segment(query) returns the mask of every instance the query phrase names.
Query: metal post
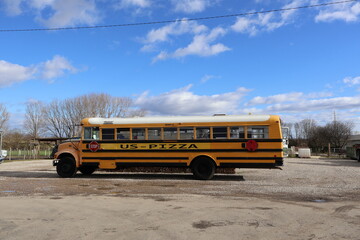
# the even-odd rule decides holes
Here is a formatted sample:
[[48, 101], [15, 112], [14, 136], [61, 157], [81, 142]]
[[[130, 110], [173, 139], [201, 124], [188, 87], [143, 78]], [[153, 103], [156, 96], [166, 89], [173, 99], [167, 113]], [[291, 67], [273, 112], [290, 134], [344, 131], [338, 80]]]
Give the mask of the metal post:
[[[2, 149], [2, 139], [3, 131], [4, 130], [0, 129], [0, 152]], [[2, 151], [1, 154], [2, 156]]]
[[4, 130], [0, 129], [0, 159], [2, 159], [2, 135], [3, 131]]

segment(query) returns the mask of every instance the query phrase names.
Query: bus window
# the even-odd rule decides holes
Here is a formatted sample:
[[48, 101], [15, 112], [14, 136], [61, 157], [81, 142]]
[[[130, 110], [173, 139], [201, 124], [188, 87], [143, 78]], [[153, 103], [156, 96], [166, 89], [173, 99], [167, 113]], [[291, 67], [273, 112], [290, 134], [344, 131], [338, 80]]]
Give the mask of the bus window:
[[226, 139], [227, 137], [227, 128], [225, 127], [213, 127], [213, 139]]
[[105, 140], [114, 140], [115, 138], [115, 129], [113, 128], [109, 129], [102, 129], [102, 139]]
[[160, 140], [161, 138], [161, 128], [148, 128], [148, 140]]
[[245, 136], [244, 127], [231, 127], [230, 130], [230, 138], [233, 139], [241, 139], [245, 138]]
[[90, 140], [88, 139], [95, 140], [99, 140], [99, 127], [85, 127], [84, 130], [84, 139]]
[[130, 139], [130, 129], [128, 128], [118, 128], [117, 131], [117, 139], [121, 139], [128, 140]]
[[164, 128], [164, 139], [167, 140], [176, 140], [177, 138], [177, 128]]
[[199, 139], [209, 139], [210, 137], [210, 128], [208, 127], [197, 127], [196, 130], [196, 138]]
[[250, 138], [260, 138], [265, 139], [263, 138], [268, 138], [269, 133], [268, 128], [267, 126], [250, 126], [252, 127], [248, 127], [247, 133], [247, 137]]
[[144, 140], [145, 138], [145, 129], [143, 128], [136, 128], [132, 129], [132, 139], [135, 140]]
[[180, 128], [180, 139], [193, 139], [194, 137], [194, 129], [191, 127], [182, 127], [184, 128]]

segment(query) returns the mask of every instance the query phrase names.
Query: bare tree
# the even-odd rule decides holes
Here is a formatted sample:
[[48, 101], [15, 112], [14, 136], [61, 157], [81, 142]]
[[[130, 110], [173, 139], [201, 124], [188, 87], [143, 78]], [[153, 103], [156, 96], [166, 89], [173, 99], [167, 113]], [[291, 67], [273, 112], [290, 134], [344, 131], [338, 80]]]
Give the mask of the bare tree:
[[312, 136], [313, 135], [316, 128], [318, 127], [316, 121], [312, 119], [305, 119], [301, 121], [297, 123], [294, 124], [295, 132], [296, 137], [299, 142], [300, 145], [309, 145], [309, 140]]
[[90, 94], [61, 101], [56, 100], [52, 102], [46, 107], [44, 112], [47, 125], [47, 129], [53, 136], [60, 137], [71, 137], [79, 135], [79, 124], [82, 119], [90, 117], [102, 117], [107, 118], [114, 117], [145, 116], [145, 110], [135, 110], [131, 109], [132, 101], [130, 98], [122, 97], [113, 97], [107, 94]]
[[69, 136], [69, 135], [65, 130], [65, 126], [64, 124], [65, 118], [63, 115], [62, 104], [63, 103], [57, 100], [54, 100], [54, 101], [44, 108], [44, 117], [46, 124], [46, 130], [53, 136], [62, 138], [63, 137]]
[[325, 128], [326, 132], [326, 136], [325, 136], [328, 142], [329, 143], [330, 143], [332, 147], [339, 148], [343, 148], [347, 142], [351, 134], [353, 127], [354, 129], [354, 123], [350, 122], [333, 121], [333, 122], [326, 124]]
[[29, 135], [25, 134], [21, 129], [13, 129], [9, 132], [7, 132], [6, 137], [4, 140], [3, 145], [5, 149], [28, 149], [30, 145], [29, 146], [30, 139]]
[[0, 129], [4, 129], [7, 122], [8, 122], [10, 115], [5, 106], [1, 102], [0, 104]]
[[324, 126], [318, 126], [314, 120], [310, 119], [305, 119], [295, 124], [296, 141], [292, 142], [299, 146], [305, 146], [310, 147], [317, 151], [327, 151], [329, 142], [331, 145], [331, 147], [338, 148], [343, 148], [348, 140], [351, 134], [354, 125], [352, 122], [348, 122], [334, 121], [329, 123]]
[[44, 117], [44, 112], [43, 110], [44, 106], [42, 102], [31, 102], [27, 103], [26, 108], [26, 109], [24, 126], [26, 130], [33, 140], [39, 137], [44, 131], [45, 124]]
[[328, 134], [326, 128], [323, 126], [318, 126], [314, 128], [312, 133], [307, 141], [308, 143], [308, 147], [309, 147], [313, 149], [313, 151], [319, 152], [323, 152], [328, 146], [327, 136]]

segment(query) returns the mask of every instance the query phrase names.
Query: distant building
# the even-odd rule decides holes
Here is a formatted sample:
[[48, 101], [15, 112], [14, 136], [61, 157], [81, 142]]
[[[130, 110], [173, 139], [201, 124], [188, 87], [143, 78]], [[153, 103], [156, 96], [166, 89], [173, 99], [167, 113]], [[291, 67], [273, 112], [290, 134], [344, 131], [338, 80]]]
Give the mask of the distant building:
[[360, 161], [360, 135], [351, 135], [348, 141], [346, 146], [346, 150], [347, 156], [353, 159]]

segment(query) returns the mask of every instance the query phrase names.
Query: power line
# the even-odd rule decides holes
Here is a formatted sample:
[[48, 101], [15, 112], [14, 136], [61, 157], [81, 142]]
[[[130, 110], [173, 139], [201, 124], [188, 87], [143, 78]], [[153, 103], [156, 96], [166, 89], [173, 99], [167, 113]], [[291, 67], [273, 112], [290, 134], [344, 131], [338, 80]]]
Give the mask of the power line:
[[180, 22], [186, 22], [195, 21], [208, 20], [224, 18], [229, 18], [233, 17], [246, 16], [259, 14], [288, 11], [295, 10], [304, 9], [334, 5], [342, 4], [360, 1], [358, 0], [348, 0], [344, 1], [330, 2], [327, 3], [311, 5], [297, 7], [277, 9], [262, 11], [251, 12], [234, 14], [225, 15], [213, 16], [194, 18], [171, 20], [158, 21], [146, 22], [133, 23], [119, 24], [108, 25], [86, 26], [71, 27], [49, 28], [40, 28], [18, 29], [0, 29], [0, 32], [18, 32], [41, 31], [54, 31], [67, 30], [88, 29], [105, 28], [124, 27], [148, 25], [162, 24]]

